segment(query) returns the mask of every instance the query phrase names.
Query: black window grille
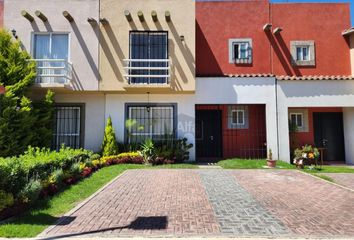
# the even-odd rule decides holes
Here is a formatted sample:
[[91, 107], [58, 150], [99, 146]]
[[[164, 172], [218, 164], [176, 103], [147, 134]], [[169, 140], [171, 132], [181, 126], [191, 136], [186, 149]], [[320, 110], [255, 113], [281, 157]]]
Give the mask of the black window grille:
[[134, 106], [128, 106], [127, 109], [126, 127], [127, 139], [129, 143], [140, 143], [149, 138], [155, 141], [164, 141], [168, 139], [174, 138], [176, 133], [176, 124], [175, 105], [136, 105]]
[[76, 148], [80, 148], [82, 143], [81, 136], [82, 138], [82, 125], [81, 120], [82, 110], [82, 106], [55, 106], [54, 125], [53, 130], [52, 149], [59, 150], [64, 143], [66, 147]]
[[169, 65], [168, 60], [168, 31], [130, 31], [130, 62], [129, 67], [131, 67], [129, 74], [130, 75], [129, 82], [131, 84], [161, 84], [168, 83], [168, 77], [169, 73], [168, 69]]

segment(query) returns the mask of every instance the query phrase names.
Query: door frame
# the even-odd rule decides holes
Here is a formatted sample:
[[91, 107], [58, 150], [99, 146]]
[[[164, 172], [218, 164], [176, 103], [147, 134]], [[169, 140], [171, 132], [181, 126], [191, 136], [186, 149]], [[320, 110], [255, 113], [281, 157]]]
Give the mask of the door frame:
[[220, 129], [219, 133], [218, 133], [220, 137], [219, 144], [220, 148], [218, 152], [219, 154], [219, 156], [206, 157], [202, 157], [198, 156], [198, 145], [200, 144], [197, 144], [198, 140], [196, 135], [195, 134], [196, 152], [196, 161], [199, 162], [210, 162], [207, 160], [211, 160], [215, 161], [219, 160], [223, 158], [223, 123], [222, 125], [223, 117], [222, 119], [223, 113], [223, 111], [224, 110], [216, 108], [218, 109], [196, 109], [195, 112], [195, 117], [196, 115], [195, 121], [195, 125], [197, 125], [198, 118], [196, 117], [198, 116], [197, 112], [216, 112], [218, 116], [217, 118]]

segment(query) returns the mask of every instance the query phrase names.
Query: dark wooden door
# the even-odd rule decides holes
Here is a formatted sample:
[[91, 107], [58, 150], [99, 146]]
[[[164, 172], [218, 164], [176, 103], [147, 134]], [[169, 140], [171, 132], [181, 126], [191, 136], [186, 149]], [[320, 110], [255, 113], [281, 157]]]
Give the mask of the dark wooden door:
[[197, 110], [196, 113], [196, 155], [198, 161], [205, 161], [216, 160], [222, 157], [222, 139], [221, 128], [222, 130], [221, 124], [222, 114], [221, 110]]
[[313, 119], [314, 131], [315, 143], [317, 147], [322, 147], [327, 149], [324, 152], [324, 161], [345, 161], [344, 141], [343, 122], [343, 117], [342, 113], [336, 113], [313, 113]]

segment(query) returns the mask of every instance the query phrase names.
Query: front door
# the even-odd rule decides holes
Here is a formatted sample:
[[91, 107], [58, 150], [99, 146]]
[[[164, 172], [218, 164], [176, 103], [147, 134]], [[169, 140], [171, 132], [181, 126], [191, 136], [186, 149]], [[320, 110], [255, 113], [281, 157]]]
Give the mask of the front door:
[[196, 154], [198, 161], [214, 161], [222, 157], [222, 152], [221, 123], [221, 119], [222, 114], [221, 110], [196, 110]]
[[313, 113], [313, 118], [315, 143], [317, 147], [321, 147], [325, 148], [324, 153], [324, 161], [345, 161], [344, 143], [343, 122], [343, 115], [339, 111], [334, 113]]

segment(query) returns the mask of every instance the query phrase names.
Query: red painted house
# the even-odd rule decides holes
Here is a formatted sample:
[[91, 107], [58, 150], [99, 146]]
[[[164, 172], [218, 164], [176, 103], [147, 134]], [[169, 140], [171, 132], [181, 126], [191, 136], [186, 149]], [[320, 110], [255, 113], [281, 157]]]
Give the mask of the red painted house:
[[[342, 31], [350, 27], [349, 3], [284, 3], [274, 4], [264, 0], [253, 0], [249, 1], [196, 1], [196, 73], [198, 77], [199, 86], [206, 84], [211, 87], [208, 81], [214, 81], [215, 90], [219, 84], [226, 85], [219, 94], [225, 95], [221, 101], [219, 96], [210, 97], [206, 103], [199, 103], [196, 107], [197, 125], [209, 126], [208, 120], [221, 129], [211, 133], [214, 145], [210, 143], [210, 137], [196, 142], [197, 157], [221, 158], [240, 157], [253, 158], [266, 157], [267, 150], [272, 149], [276, 156], [289, 161], [290, 152], [289, 123], [299, 124], [296, 135], [295, 148], [308, 143], [325, 149], [325, 157], [331, 161], [344, 161], [351, 153], [343, 147], [352, 141], [352, 137], [343, 135], [344, 128], [349, 128], [346, 115], [352, 110], [345, 99], [354, 96], [352, 92], [343, 94], [344, 89], [352, 86], [350, 50], [350, 38], [342, 35]], [[247, 126], [230, 127], [230, 121], [238, 121], [238, 117], [247, 122]], [[341, 127], [329, 133], [330, 121]], [[267, 86], [274, 89], [266, 93], [260, 91]], [[275, 96], [269, 103], [266, 96]], [[221, 118], [217, 121], [212, 115], [216, 114]], [[205, 153], [204, 147], [209, 140], [208, 149]], [[258, 95], [264, 95], [262, 99], [257, 99]], [[270, 126], [275, 122], [275, 130]], [[333, 96], [336, 96], [334, 101], [330, 101]], [[247, 109], [242, 112], [237, 112], [242, 109]], [[215, 137], [219, 131], [220, 137]]]

